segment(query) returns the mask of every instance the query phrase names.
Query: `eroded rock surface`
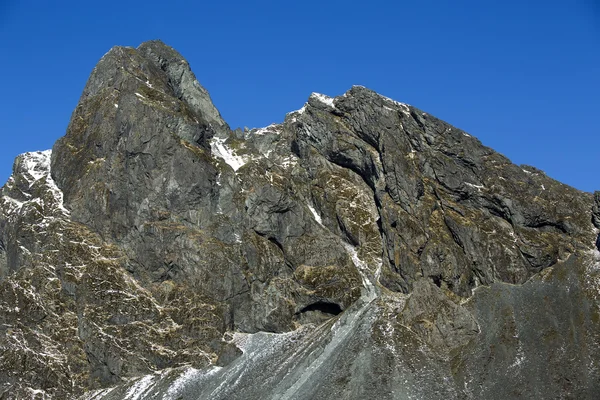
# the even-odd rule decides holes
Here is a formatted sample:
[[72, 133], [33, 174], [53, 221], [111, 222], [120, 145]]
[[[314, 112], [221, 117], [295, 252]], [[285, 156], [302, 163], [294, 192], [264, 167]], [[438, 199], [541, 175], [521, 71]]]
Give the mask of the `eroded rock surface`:
[[134, 48], [114, 47], [94, 68], [66, 132], [51, 151], [25, 154], [16, 158], [13, 175], [0, 192], [0, 398], [173, 399], [304, 399], [421, 398], [426, 399], [593, 398], [599, 387], [600, 194], [583, 193], [553, 180], [531, 166], [516, 166], [466, 133], [415, 108], [357, 86], [335, 99], [314, 92], [300, 110], [289, 113], [281, 124], [246, 131], [229, 129], [182, 55], [157, 40]]

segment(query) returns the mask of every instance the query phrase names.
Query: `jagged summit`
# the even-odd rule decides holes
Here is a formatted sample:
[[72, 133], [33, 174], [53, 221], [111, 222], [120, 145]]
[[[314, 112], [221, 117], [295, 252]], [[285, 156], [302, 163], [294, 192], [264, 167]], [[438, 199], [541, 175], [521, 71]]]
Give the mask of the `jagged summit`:
[[517, 166], [468, 134], [416, 108], [358, 86], [335, 98], [313, 92], [300, 110], [288, 113], [282, 123], [251, 130], [230, 130], [180, 54], [157, 40], [134, 48], [114, 47], [94, 68], [66, 132], [51, 151], [19, 156], [12, 177], [0, 192], [0, 398], [173, 399], [299, 399], [425, 398], [429, 399], [592, 398], [598, 392], [600, 354], [599, 261], [600, 198], [556, 182], [535, 169]]

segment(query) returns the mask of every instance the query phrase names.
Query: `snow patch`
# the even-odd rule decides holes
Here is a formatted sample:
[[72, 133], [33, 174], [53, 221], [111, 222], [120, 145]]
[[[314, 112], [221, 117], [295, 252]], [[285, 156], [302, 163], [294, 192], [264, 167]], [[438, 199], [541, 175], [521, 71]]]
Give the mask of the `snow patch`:
[[485, 186], [483, 185], [478, 185], [466, 182], [465, 183], [466, 185], [477, 189], [478, 191], [482, 191], [480, 190], [485, 189]]
[[203, 378], [213, 375], [222, 369], [222, 367], [215, 366], [208, 370], [209, 371], [204, 371], [193, 368], [190, 367], [175, 380], [168, 389], [162, 400], [174, 400], [179, 399], [180, 392], [185, 388], [188, 383], [192, 382], [196, 382]]
[[247, 160], [244, 157], [236, 155], [233, 149], [232, 149], [225, 144], [226, 139], [215, 137], [213, 137], [210, 141], [211, 150], [213, 155], [222, 159], [236, 171], [241, 167], [246, 164]]
[[32, 184], [36, 181], [48, 175], [50, 171], [50, 166], [51, 150], [47, 150], [43, 151], [40, 151], [25, 153], [21, 155], [21, 168], [34, 179], [28, 182]]
[[147, 375], [135, 382], [135, 383], [128, 391], [125, 396], [123, 400], [140, 400], [144, 398], [144, 394], [150, 389], [156, 377], [155, 375]]
[[[25, 153], [20, 156], [20, 164], [17, 173], [21, 173], [24, 178], [28, 181], [30, 187], [40, 180], [45, 180], [44, 185], [51, 193], [56, 203], [57, 208], [65, 215], [69, 215], [69, 211], [64, 206], [63, 194], [56, 184], [51, 175], [51, 160], [52, 150], [40, 151]], [[25, 206], [31, 203], [36, 203], [43, 206], [43, 200], [39, 198], [34, 198], [24, 201], [20, 201], [5, 195], [1, 198], [9, 203], [9, 213], [19, 212]], [[24, 193], [25, 197], [31, 197], [31, 195]]]
[[37, 398], [38, 395], [40, 395], [45, 399], [47, 395], [45, 391], [37, 389], [29, 388], [26, 389], [31, 393], [32, 399]]
[[284, 158], [283, 159], [281, 163], [281, 167], [285, 169], [296, 165], [297, 163], [298, 158], [296, 156], [292, 155], [289, 156]]
[[361, 276], [364, 288], [366, 292], [365, 295], [367, 301], [373, 300], [377, 295], [375, 287], [368, 276], [370, 271], [366, 263], [359, 258], [358, 253], [355, 247], [348, 243], [343, 242], [343, 245], [353, 262]]
[[[517, 354], [515, 355], [515, 359], [513, 363], [508, 367], [512, 369], [514, 368], [521, 367], [523, 364], [525, 360], [525, 355], [521, 344], [520, 341], [517, 350]], [[518, 338], [518, 334], [517, 336], [512, 336]]]
[[327, 105], [330, 107], [335, 108], [334, 101], [334, 99], [328, 96], [319, 93], [313, 92], [309, 97], [317, 100], [322, 103]]
[[234, 233], [235, 242], [238, 243], [242, 243], [241, 235], [238, 233]]
[[301, 109], [290, 112], [286, 114], [286, 116], [289, 115], [292, 117], [291, 120], [291, 122], [296, 122], [297, 120], [297, 116], [301, 115], [306, 111], [307, 103], [305, 103]]
[[315, 220], [319, 225], [323, 226], [322, 219], [315, 209], [309, 204], [306, 204], [313, 215]]
[[255, 128], [251, 130], [248, 132], [248, 136], [259, 135], [264, 135], [269, 133], [278, 134], [279, 134], [278, 130], [276, 129], [280, 126], [277, 124], [273, 123], [266, 127], [262, 128]]
[[378, 96], [391, 103], [400, 107], [401, 112], [405, 114], [406, 116], [410, 117], [410, 109], [408, 104], [399, 102], [392, 99], [388, 97], [378, 94]]

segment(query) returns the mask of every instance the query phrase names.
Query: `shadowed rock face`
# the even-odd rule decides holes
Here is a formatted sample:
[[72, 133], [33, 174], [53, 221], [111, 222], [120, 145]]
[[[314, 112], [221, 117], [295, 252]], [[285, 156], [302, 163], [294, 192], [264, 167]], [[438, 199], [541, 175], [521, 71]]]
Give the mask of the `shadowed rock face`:
[[50, 151], [17, 156], [13, 175], [0, 192], [0, 398], [175, 399], [304, 399], [421, 398], [426, 399], [593, 398], [600, 388], [600, 314], [598, 306], [600, 283], [600, 194], [583, 193], [552, 180], [533, 167], [515, 165], [471, 136], [415, 108], [357, 86], [335, 99], [314, 93], [300, 110], [287, 114], [283, 123], [248, 131], [230, 130], [181, 55], [161, 42], [153, 40], [136, 49], [115, 47], [95, 67], [65, 134]]

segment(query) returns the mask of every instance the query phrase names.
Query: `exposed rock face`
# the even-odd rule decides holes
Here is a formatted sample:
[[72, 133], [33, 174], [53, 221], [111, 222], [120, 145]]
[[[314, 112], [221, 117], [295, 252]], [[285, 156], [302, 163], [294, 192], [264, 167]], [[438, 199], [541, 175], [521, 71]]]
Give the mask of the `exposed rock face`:
[[13, 175], [0, 194], [0, 398], [177, 399], [303, 399], [422, 398], [426, 399], [593, 398], [600, 388], [600, 258], [598, 234], [600, 227], [600, 193], [592, 196], [556, 182], [532, 167], [516, 166], [469, 135], [417, 109], [356, 86], [336, 99], [313, 93], [301, 110], [288, 114], [283, 123], [249, 131], [230, 130], [180, 54], [160, 42], [146, 42], [137, 49], [117, 47], [108, 52], [93, 71], [65, 135], [51, 151], [18, 156]]

